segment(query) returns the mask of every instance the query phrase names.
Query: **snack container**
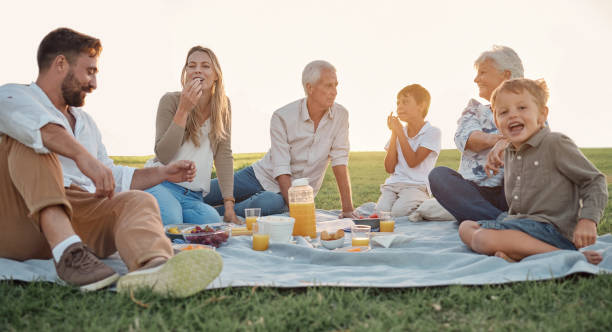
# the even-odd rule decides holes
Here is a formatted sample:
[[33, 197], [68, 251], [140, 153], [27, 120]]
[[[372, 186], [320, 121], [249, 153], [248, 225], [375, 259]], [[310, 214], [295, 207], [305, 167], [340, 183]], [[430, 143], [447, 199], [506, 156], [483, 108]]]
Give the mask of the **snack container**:
[[[217, 248], [227, 241], [231, 236], [231, 225], [196, 225], [196, 226], [185, 230], [183, 234], [184, 237], [187, 242], [208, 245], [213, 246]], [[211, 231], [206, 231], [204, 230], [207, 226], [213, 229]]]
[[364, 219], [353, 219], [354, 224], [357, 225], [366, 225], [371, 227], [371, 231], [376, 232], [378, 232], [380, 227], [380, 218], [366, 218]]
[[344, 244], [345, 237], [341, 237], [340, 239], [332, 240], [320, 240], [322, 246], [326, 248], [327, 249], [331, 250], [342, 247]]
[[[178, 239], [181, 240], [185, 240], [184, 236], [183, 235], [186, 230], [191, 229], [199, 225], [193, 224], [185, 223], [183, 224], [172, 224], [164, 225], [164, 229], [166, 236], [172, 240]], [[173, 229], [179, 233], [173, 233], [172, 230]]]

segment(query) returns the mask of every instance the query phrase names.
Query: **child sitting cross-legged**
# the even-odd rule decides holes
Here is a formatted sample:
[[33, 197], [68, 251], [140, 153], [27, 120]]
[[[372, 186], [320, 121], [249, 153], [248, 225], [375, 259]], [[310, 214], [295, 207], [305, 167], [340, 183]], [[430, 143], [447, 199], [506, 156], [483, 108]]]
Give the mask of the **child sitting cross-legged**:
[[[513, 79], [502, 83], [493, 93], [491, 100], [497, 127], [510, 143], [505, 151], [504, 162], [505, 172], [504, 176], [505, 194], [509, 207], [508, 214], [502, 213], [496, 220], [466, 221], [459, 226], [460, 239], [469, 247], [480, 254], [493, 255], [511, 261], [518, 261], [528, 256], [562, 249], [575, 250], [594, 244], [597, 236], [597, 224], [603, 216], [608, 196], [605, 176], [584, 156], [571, 139], [560, 133], [551, 132], [546, 125], [548, 92], [545, 82], [541, 80]], [[602, 258], [601, 254], [595, 251], [582, 251], [588, 262], [598, 265]], [[487, 165], [486, 169], [495, 171], [498, 165]]]
[[[429, 198], [428, 179], [428, 174], [434, 167], [440, 151], [441, 139], [441, 131], [425, 120], [430, 103], [430, 94], [426, 89], [416, 83], [403, 88], [397, 95], [397, 117], [389, 115], [386, 123], [391, 131], [391, 137], [385, 148], [387, 152], [384, 162], [385, 170], [392, 175], [380, 187], [381, 194], [376, 207], [376, 211], [389, 211], [394, 216], [406, 216], [420, 205], [425, 199]], [[405, 127], [401, 124], [400, 120], [406, 123]]]

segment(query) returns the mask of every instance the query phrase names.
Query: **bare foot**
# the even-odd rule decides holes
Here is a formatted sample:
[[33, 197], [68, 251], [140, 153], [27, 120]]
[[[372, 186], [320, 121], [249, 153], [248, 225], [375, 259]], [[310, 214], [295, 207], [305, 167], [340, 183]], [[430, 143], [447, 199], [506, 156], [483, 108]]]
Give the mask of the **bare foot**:
[[603, 258], [601, 254], [600, 253], [596, 251], [589, 250], [587, 251], [583, 251], [582, 253], [586, 258], [588, 262], [592, 264], [597, 265], [601, 262]]
[[497, 257], [501, 258], [507, 261], [508, 262], [513, 263], [517, 262], [517, 261], [511, 258], [503, 252], [499, 251], [497, 251], [494, 255]]

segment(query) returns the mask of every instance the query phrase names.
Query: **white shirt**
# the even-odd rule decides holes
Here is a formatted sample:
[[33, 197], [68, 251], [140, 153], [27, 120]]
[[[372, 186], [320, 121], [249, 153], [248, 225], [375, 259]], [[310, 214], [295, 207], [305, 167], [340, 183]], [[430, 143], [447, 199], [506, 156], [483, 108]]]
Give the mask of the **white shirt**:
[[[211, 129], [210, 118], [205, 121], [200, 130], [200, 146], [196, 147], [190, 139], [184, 141], [180, 148], [170, 162], [181, 160], [190, 160], [194, 162], [196, 167], [196, 174], [193, 182], [187, 182], [175, 183], [185, 188], [195, 191], [202, 191], [202, 195], [205, 196], [210, 192], [210, 187], [211, 175], [214, 159], [211, 145], [209, 135]], [[153, 158], [146, 163], [145, 167], [160, 166], [165, 165], [158, 161], [153, 161], [157, 158]]]
[[[409, 144], [413, 151], [417, 151], [418, 147], [423, 147], [431, 151], [423, 161], [414, 167], [409, 166], [401, 150], [398, 138], [396, 141], [396, 147], [398, 155], [398, 162], [393, 173], [385, 182], [385, 184], [400, 183], [404, 183], [425, 185], [429, 188], [428, 176], [430, 172], [434, 167], [438, 157], [441, 147], [441, 130], [433, 126], [428, 122], [425, 123], [418, 133], [413, 137], [409, 137], [405, 126], [403, 129]], [[389, 140], [384, 150], [388, 150], [390, 144]]]
[[[48, 123], [54, 123], [62, 126], [93, 156], [112, 170], [116, 186], [115, 191], [119, 192], [129, 190], [135, 168], [123, 166], [116, 166], [108, 156], [101, 139], [101, 134], [94, 121], [90, 116], [79, 108], [71, 107], [69, 110], [76, 120], [74, 134], [68, 121], [64, 116], [52, 103], [43, 90], [34, 83], [28, 85], [8, 84], [0, 87], [0, 133], [4, 133], [40, 153], [46, 153], [50, 152], [43, 145], [40, 129]], [[89, 192], [94, 193], [96, 189], [92, 181], [81, 172], [74, 161], [68, 158], [58, 155], [62, 168], [65, 187], [69, 187], [73, 184]]]
[[328, 165], [331, 161], [331, 166], [348, 165], [349, 149], [350, 151], [348, 132], [348, 111], [342, 106], [336, 103], [326, 112], [320, 121], [315, 132], [314, 123], [310, 118], [307, 108], [307, 98], [303, 98], [287, 105], [274, 112], [271, 119], [270, 131], [271, 137], [271, 148], [263, 158], [252, 165], [256, 178], [266, 191], [280, 192], [280, 187], [275, 178], [283, 174], [289, 174], [293, 179], [308, 178], [316, 196], [320, 188]]

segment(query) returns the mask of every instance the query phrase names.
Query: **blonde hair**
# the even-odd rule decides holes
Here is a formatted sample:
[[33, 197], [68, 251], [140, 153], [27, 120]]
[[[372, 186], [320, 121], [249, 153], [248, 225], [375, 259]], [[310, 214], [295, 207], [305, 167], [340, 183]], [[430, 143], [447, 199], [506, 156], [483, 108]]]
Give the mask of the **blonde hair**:
[[[196, 52], [205, 52], [210, 58], [214, 69], [217, 75], [217, 81], [213, 83], [210, 104], [211, 110], [210, 118], [211, 124], [211, 132], [210, 137], [213, 144], [227, 138], [229, 134], [231, 123], [230, 105], [224, 89], [223, 76], [219, 62], [213, 51], [208, 48], [200, 46], [194, 46], [188, 51], [185, 63], [181, 75], [181, 85], [184, 86], [185, 82], [189, 56]], [[190, 112], [187, 119], [185, 134], [184, 133], [183, 142], [190, 138], [194, 145], [199, 147], [200, 132], [201, 124], [197, 112]]]
[[491, 106], [494, 113], [496, 108], [496, 100], [498, 95], [503, 92], [511, 92], [515, 94], [519, 94], [526, 90], [533, 98], [539, 110], [542, 111], [546, 106], [549, 96], [549, 91], [546, 82], [542, 79], [534, 80], [523, 78], [517, 78], [515, 79], [511, 79], [504, 82], [493, 91], [491, 98]]

